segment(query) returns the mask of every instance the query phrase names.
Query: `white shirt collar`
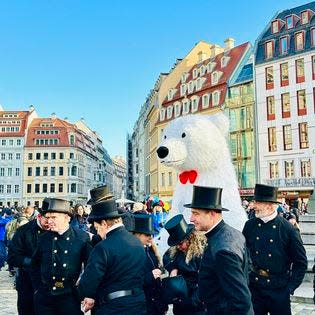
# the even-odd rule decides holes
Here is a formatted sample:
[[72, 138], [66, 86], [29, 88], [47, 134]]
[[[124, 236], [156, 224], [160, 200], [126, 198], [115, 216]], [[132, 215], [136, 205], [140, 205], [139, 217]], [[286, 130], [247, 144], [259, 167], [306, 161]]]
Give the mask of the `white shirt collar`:
[[277, 217], [278, 214], [276, 210], [275, 212], [268, 216], [261, 218], [260, 219], [265, 223], [266, 223], [272, 220]]
[[119, 227], [124, 226], [123, 223], [117, 223], [113, 225], [107, 230], [106, 234], [115, 229]]
[[223, 219], [221, 218], [220, 220], [207, 231], [206, 232], [205, 234], [209, 233], [209, 232], [215, 228]]

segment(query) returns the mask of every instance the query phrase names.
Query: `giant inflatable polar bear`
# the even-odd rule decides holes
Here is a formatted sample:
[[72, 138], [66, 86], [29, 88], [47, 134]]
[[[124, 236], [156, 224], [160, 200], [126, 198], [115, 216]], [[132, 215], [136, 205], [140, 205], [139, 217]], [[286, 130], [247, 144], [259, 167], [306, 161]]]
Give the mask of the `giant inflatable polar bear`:
[[[208, 116], [198, 114], [183, 116], [171, 121], [168, 126], [164, 129], [161, 141], [157, 150], [159, 161], [164, 165], [172, 167], [177, 170], [179, 175], [174, 194], [172, 204], [171, 216], [182, 213], [188, 223], [190, 216], [190, 209], [182, 207], [184, 204], [191, 203], [192, 197], [193, 185], [216, 187], [223, 188], [222, 197], [222, 206], [230, 210], [229, 212], [223, 212], [223, 217], [226, 223], [241, 231], [247, 218], [246, 214], [241, 203], [235, 171], [232, 163], [226, 138], [227, 138], [229, 130], [229, 122], [227, 117], [221, 111], [220, 113]], [[165, 249], [165, 236], [163, 232], [161, 237], [160, 250]]]

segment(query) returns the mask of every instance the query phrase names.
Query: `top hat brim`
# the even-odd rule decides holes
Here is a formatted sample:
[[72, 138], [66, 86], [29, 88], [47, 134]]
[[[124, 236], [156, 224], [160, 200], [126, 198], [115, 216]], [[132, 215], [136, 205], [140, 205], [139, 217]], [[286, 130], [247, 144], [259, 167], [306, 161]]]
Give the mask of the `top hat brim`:
[[192, 224], [188, 224], [187, 232], [185, 234], [181, 239], [175, 238], [171, 236], [170, 235], [167, 241], [167, 242], [169, 246], [176, 246], [184, 240], [194, 231], [195, 227], [196, 226]]
[[184, 204], [183, 206], [187, 208], [191, 208], [200, 209], [211, 211], [211, 210], [214, 211], [218, 212], [225, 211], [230, 211], [229, 209], [221, 207], [208, 205], [206, 206], [194, 204], [190, 203], [191, 204]]
[[87, 205], [93, 205], [99, 202], [110, 199], [114, 197], [114, 195], [110, 193], [109, 193], [104, 196], [96, 200], [93, 200], [92, 198], [87, 201]]
[[116, 212], [112, 214], [108, 213], [110, 214], [95, 216], [97, 215], [90, 215], [88, 218], [88, 222], [91, 223], [95, 221], [99, 221], [104, 220], [117, 218], [126, 216], [125, 215], [125, 213], [120, 213]]

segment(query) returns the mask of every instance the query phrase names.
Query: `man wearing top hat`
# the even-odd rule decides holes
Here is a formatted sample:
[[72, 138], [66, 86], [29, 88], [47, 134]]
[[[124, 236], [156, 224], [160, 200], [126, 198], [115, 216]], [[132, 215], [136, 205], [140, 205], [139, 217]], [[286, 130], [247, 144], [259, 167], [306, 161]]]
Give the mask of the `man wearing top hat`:
[[48, 230], [48, 225], [47, 218], [41, 213], [47, 209], [49, 199], [45, 198], [42, 205], [42, 208], [36, 219], [34, 219], [22, 226], [18, 228], [13, 237], [8, 252], [8, 263], [14, 267], [18, 267], [18, 270], [16, 278], [17, 302], [18, 315], [35, 315], [33, 300], [34, 289], [31, 280], [30, 274], [31, 258], [36, 249], [39, 236], [47, 230]]
[[64, 315], [81, 315], [80, 302], [76, 294], [75, 285], [79, 277], [82, 268], [82, 264], [86, 265], [91, 249], [89, 235], [83, 231], [69, 226], [71, 212], [69, 202], [61, 199], [50, 198], [46, 209], [43, 213], [47, 219], [50, 231], [48, 231], [40, 237], [37, 248], [32, 258], [32, 271], [31, 275], [35, 289], [34, 298], [35, 310], [35, 314], [40, 315], [49, 315], [53, 314]]
[[204, 231], [207, 238], [207, 246], [204, 252], [199, 273], [199, 298], [205, 303], [207, 310], [207, 314], [217, 314], [250, 315], [254, 314], [251, 299], [251, 295], [248, 286], [248, 254], [244, 237], [241, 233], [224, 222], [222, 218], [222, 211], [230, 211], [222, 207], [221, 202], [222, 188], [218, 188], [197, 186], [193, 186], [193, 195], [191, 204], [183, 205], [191, 209], [191, 216], [190, 220], [195, 226], [197, 231]]
[[304, 277], [307, 267], [307, 260], [304, 247], [298, 231], [285, 219], [276, 213], [278, 205], [277, 196], [278, 188], [260, 184], [256, 184], [254, 195], [254, 203], [255, 217], [246, 222], [243, 232], [249, 249], [252, 261], [252, 269], [250, 273], [250, 286], [255, 314], [264, 315], [268, 313], [272, 315], [280, 314], [283, 315], [291, 314], [290, 301], [290, 294], [293, 295], [294, 291], [301, 283]]
[[121, 218], [123, 214], [119, 212], [115, 202], [112, 198], [92, 205], [92, 210], [89, 217], [89, 221], [93, 223], [98, 233], [104, 239], [95, 246], [89, 259], [88, 264], [79, 282], [79, 294], [83, 301], [83, 306], [85, 310], [91, 309], [96, 302], [97, 308], [96, 315], [119, 314], [131, 315], [136, 314], [145, 314], [146, 311], [145, 298], [143, 290], [143, 265], [145, 258], [145, 252], [143, 246], [139, 240], [125, 229]]

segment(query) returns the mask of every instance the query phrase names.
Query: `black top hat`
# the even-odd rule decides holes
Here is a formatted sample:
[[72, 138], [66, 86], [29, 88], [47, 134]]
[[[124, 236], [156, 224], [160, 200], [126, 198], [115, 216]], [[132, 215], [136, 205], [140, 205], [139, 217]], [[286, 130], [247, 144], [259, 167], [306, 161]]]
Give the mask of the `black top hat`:
[[42, 203], [42, 207], [38, 209], [39, 213], [44, 214], [44, 212], [48, 210], [50, 198], [44, 198], [43, 202]]
[[169, 234], [170, 235], [167, 242], [169, 246], [175, 246], [177, 245], [188, 237], [190, 233], [194, 230], [194, 225], [192, 224], [187, 224], [182, 214], [178, 214], [172, 218], [165, 224], [165, 228]]
[[178, 275], [178, 276], [171, 277], [167, 277], [162, 279], [162, 283], [161, 298], [164, 303], [169, 304], [173, 304], [176, 300], [180, 299], [184, 299], [188, 297], [188, 289], [187, 284], [183, 276], [182, 275]]
[[148, 235], [152, 235], [157, 233], [157, 232], [153, 227], [153, 219], [151, 215], [147, 214], [135, 214], [134, 217], [134, 228], [131, 229], [130, 232], [135, 232], [144, 234]]
[[227, 209], [222, 207], [221, 203], [222, 189], [222, 188], [211, 187], [199, 186], [195, 186], [194, 184], [193, 189], [193, 193], [192, 202], [189, 204], [185, 204], [184, 207], [191, 208], [208, 210], [212, 210], [217, 212], [226, 211], [230, 211]]
[[90, 194], [91, 198], [88, 200], [87, 204], [92, 205], [98, 202], [106, 200], [114, 197], [113, 194], [110, 193], [108, 188], [107, 185], [103, 185], [90, 190]]
[[277, 199], [278, 189], [279, 188], [271, 186], [260, 184], [256, 184], [255, 187], [254, 196], [254, 200], [260, 202], [265, 202], [280, 203]]
[[44, 214], [48, 212], [64, 213], [70, 215], [71, 217], [72, 213], [69, 201], [63, 200], [64, 199], [52, 198], [45, 198], [43, 202], [43, 204], [41, 212]]
[[121, 212], [117, 207], [114, 199], [110, 199], [102, 201], [96, 203], [92, 205], [92, 209], [90, 214], [87, 220], [91, 223], [95, 221], [99, 221], [103, 220], [116, 218], [121, 217], [125, 215], [125, 213]]

